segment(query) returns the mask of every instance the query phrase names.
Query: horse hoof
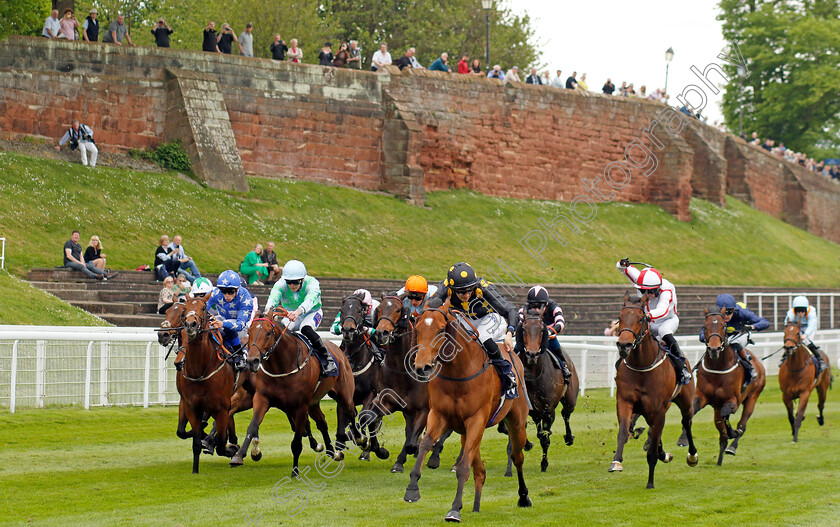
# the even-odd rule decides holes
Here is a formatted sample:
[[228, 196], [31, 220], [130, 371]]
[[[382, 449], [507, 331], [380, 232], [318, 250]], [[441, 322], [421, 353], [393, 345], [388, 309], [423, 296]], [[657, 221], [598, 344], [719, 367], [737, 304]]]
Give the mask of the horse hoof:
[[673, 456], [670, 452], [666, 452], [664, 456], [663, 463], [668, 463], [672, 461], [673, 457]]
[[819, 425], [822, 426], [824, 425], [824, 417], [822, 416], [818, 416], [817, 419]]
[[369, 438], [365, 437], [359, 442], [357, 442], [357, 446], [358, 446], [363, 450], [368, 450], [370, 447], [370, 443]]
[[527, 496], [520, 496], [519, 500], [518, 501], [518, 506], [521, 507], [530, 507], [532, 506], [532, 502], [530, 498], [526, 495]]
[[639, 427], [631, 431], [631, 433], [633, 437], [633, 439], [638, 439], [644, 431], [646, 427]]
[[318, 443], [314, 449], [315, 452], [321, 452], [325, 450], [325, 448], [324, 444], [320, 443]]
[[688, 445], [688, 440], [682, 437], [677, 441], [676, 446], [679, 447], [687, 447]]
[[388, 459], [390, 455], [389, 451], [385, 448], [381, 448], [375, 453], [378, 459], [382, 460]]
[[455, 522], [460, 523], [461, 521], [460, 512], [455, 510], [451, 510], [445, 517], [445, 521], [450, 522]]
[[643, 446], [643, 450], [646, 451], [648, 451], [650, 446], [650, 437], [648, 437], [645, 442]]
[[697, 466], [699, 460], [699, 456], [697, 454], [691, 455], [690, 453], [687, 457], [687, 463], [690, 467], [694, 467]]
[[730, 446], [725, 450], [725, 454], [732, 455], [730, 456], [734, 456], [736, 455], [736, 451], [735, 447]]
[[370, 461], [370, 459], [369, 452], [365, 451], [366, 452], [362, 452], [359, 456], [358, 459], [362, 461]]
[[255, 453], [252, 452], [251, 455], [251, 459], [254, 461], [260, 461], [263, 455], [262, 451]]
[[214, 455], [214, 446], [203, 440], [201, 443], [203, 453], [210, 455]]
[[568, 435], [564, 435], [565, 444], [568, 446], [572, 446], [574, 442], [575, 437], [572, 433]]
[[457, 472], [457, 465], [453, 464], [453, 465], [450, 470], [450, 472], [454, 472], [453, 473]]
[[621, 472], [623, 469], [621, 462], [615, 461], [613, 461], [610, 466], [608, 472]]
[[534, 445], [533, 444], [530, 440], [526, 440], [526, 442], [523, 448], [526, 452], [531, 450], [532, 449]]
[[392, 466], [391, 471], [393, 473], [403, 473], [404, 471], [404, 466], [401, 464], [396, 463]]
[[244, 460], [243, 459], [240, 455], [236, 454], [231, 458], [231, 459], [229, 463], [231, 467], [235, 467], [240, 466], [244, 464]]
[[653, 483], [648, 483], [646, 487], [646, 489], [653, 489], [655, 488]]
[[439, 468], [440, 464], [440, 460], [439, 456], [432, 456], [427, 463], [427, 467], [431, 469], [435, 469]]
[[505, 473], [504, 476], [505, 477], [512, 477], [512, 471], [508, 469]]
[[547, 460], [548, 459], [543, 459], [540, 466], [541, 468], [541, 472], [546, 472], [549, 464]]
[[403, 500], [410, 503], [414, 503], [420, 500], [420, 495], [419, 488], [413, 490], [407, 489]]
[[333, 459], [337, 461], [342, 461], [345, 457], [344, 452], [342, 451], [338, 451], [333, 455]]
[[237, 453], [239, 449], [239, 445], [232, 444], [228, 444], [226, 450], [226, 457], [231, 458]]

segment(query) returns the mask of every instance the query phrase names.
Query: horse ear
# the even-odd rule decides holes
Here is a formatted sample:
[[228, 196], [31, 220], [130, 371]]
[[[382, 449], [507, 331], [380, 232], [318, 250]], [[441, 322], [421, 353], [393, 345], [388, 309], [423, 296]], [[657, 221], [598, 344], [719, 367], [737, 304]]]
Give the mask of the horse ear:
[[626, 303], [630, 301], [630, 293], [626, 289], [624, 297], [624, 302]]
[[704, 315], [708, 315], [710, 312], [709, 308], [708, 307], [704, 307]]
[[380, 298], [382, 300], [383, 300], [388, 296], [389, 296], [387, 292], [385, 291], [381, 291]]
[[726, 310], [726, 308], [721, 306], [720, 311], [721, 314], [725, 314]]

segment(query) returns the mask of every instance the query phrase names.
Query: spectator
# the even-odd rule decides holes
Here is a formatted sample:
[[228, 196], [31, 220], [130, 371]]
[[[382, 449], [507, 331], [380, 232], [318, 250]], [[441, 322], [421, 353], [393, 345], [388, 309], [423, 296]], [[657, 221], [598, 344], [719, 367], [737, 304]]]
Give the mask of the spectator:
[[124, 21], [124, 15], [120, 14], [115, 21], [111, 23], [103, 39], [103, 43], [114, 43], [122, 46], [123, 39], [126, 39], [129, 44], [133, 47], [135, 46], [128, 32], [128, 29]]
[[349, 57], [347, 61], [347, 67], [354, 69], [361, 69], [361, 51], [356, 40], [351, 40], [350, 43], [349, 50], [348, 48]]
[[163, 18], [159, 18], [157, 22], [157, 27], [151, 30], [151, 32], [154, 36], [157, 47], [162, 48], [170, 48], [170, 39], [169, 37], [173, 32], [172, 28], [165, 22]]
[[760, 146], [764, 149], [768, 151], [768, 152], [772, 150], [774, 143], [775, 142], [769, 139], [768, 139]]
[[[80, 124], [78, 120], [74, 119], [71, 124], [71, 126], [62, 137], [56, 146], [56, 150], [60, 150], [61, 146], [70, 140], [71, 150], [80, 149], [82, 165], [94, 168], [96, 165], [98, 154], [98, 150], [93, 139], [93, 131], [88, 125]], [[89, 150], [91, 154], [89, 166], [87, 154]]]
[[469, 58], [469, 54], [464, 54], [459, 62], [457, 66], [459, 70], [457, 70], [459, 74], [470, 74], [470, 67], [468, 62]]
[[609, 326], [605, 328], [604, 333], [605, 336], [618, 336], [619, 319], [615, 319], [610, 322]]
[[282, 267], [279, 266], [277, 259], [276, 253], [274, 252], [275, 244], [274, 242], [268, 242], [261, 256], [262, 261], [267, 264], [267, 270], [269, 271], [268, 282], [274, 282], [280, 278], [282, 273]]
[[585, 81], [586, 77], [586, 73], [582, 73], [580, 80], [576, 80], [576, 88], [584, 91], [588, 91], [588, 85]]
[[319, 65], [324, 66], [332, 66], [334, 55], [331, 48], [331, 42], [326, 42], [319, 54]]
[[758, 146], [762, 143], [761, 142], [758, 136], [757, 132], [752, 132], [750, 144], [752, 144]]
[[542, 81], [542, 85], [549, 86], [550, 86], [551, 82], [550, 73], [547, 69], [543, 75]]
[[185, 302], [188, 297], [191, 290], [191, 284], [183, 274], [179, 274], [177, 278], [173, 287], [173, 291], [175, 300], [179, 302]]
[[167, 276], [163, 281], [163, 287], [160, 292], [157, 308], [158, 308], [158, 314], [163, 315], [175, 302], [175, 293], [174, 289], [175, 285], [174, 280], [171, 276]]
[[626, 92], [628, 97], [636, 97], [636, 92], [634, 88], [634, 84], [630, 83], [627, 87]]
[[615, 85], [612, 83], [610, 78], [609, 77], [603, 86], [602, 90], [604, 94], [608, 95], [612, 95], [614, 93], [615, 89]]
[[97, 19], [98, 12], [95, 8], [90, 10], [89, 14], [86, 18], [82, 26], [82, 36], [85, 41], [98, 42], [99, 28], [99, 23]]
[[274, 34], [274, 42], [270, 46], [270, 50], [272, 54], [272, 58], [275, 60], [281, 61], [285, 60], [285, 54], [289, 48], [281, 38], [279, 34]]
[[532, 68], [531, 71], [530, 75], [526, 78], [526, 84], [542, 85], [542, 81], [537, 72], [536, 68]]
[[474, 59], [470, 67], [470, 73], [473, 74], [482, 74], [481, 68], [480, 65], [480, 60], [478, 59]]
[[106, 268], [106, 256], [102, 252], [102, 247], [98, 236], [95, 235], [90, 238], [89, 245], [84, 252], [84, 262], [92, 264], [107, 273], [111, 271]]
[[222, 31], [217, 37], [218, 48], [221, 53], [226, 54], [232, 54], [232, 43], [236, 42], [242, 55], [243, 52], [241, 44], [237, 38], [229, 24], [225, 23], [222, 26]]
[[411, 67], [411, 59], [412, 55], [411, 48], [406, 51], [404, 55], [398, 59], [393, 64], [402, 70], [406, 67]]
[[218, 45], [218, 36], [215, 30], [215, 22], [211, 20], [203, 32], [203, 45], [202, 47], [203, 51], [208, 52], [220, 53]]
[[424, 69], [424, 67], [420, 65], [420, 64], [416, 58], [416, 49], [413, 47], [409, 49], [411, 53], [411, 58], [410, 56], [411, 64], [412, 68], [417, 69]]
[[290, 42], [291, 46], [289, 50], [289, 60], [294, 63], [298, 63], [302, 61], [302, 50], [298, 47], [298, 43], [297, 39], [293, 38]]
[[622, 82], [622, 83], [619, 89], [619, 96], [627, 96], [627, 89], [626, 82]]
[[64, 15], [60, 21], [60, 29], [59, 38], [64, 38], [68, 40], [76, 40], [76, 30], [80, 27], [72, 9], [68, 8], [64, 10]]
[[450, 69], [447, 64], [448, 60], [448, 53], [445, 52], [428, 67], [429, 71], [435, 71], [450, 72]]
[[240, 272], [246, 278], [248, 285], [265, 285], [261, 280], [266, 280], [269, 274], [268, 269], [268, 264], [263, 262], [261, 256], [263, 249], [262, 245], [258, 243], [252, 251], [247, 254], [240, 266]]
[[507, 73], [502, 83], [506, 84], [509, 82], [521, 82], [521, 81], [518, 75], [518, 66], [513, 66]]
[[173, 239], [172, 243], [168, 244], [166, 248], [171, 255], [179, 264], [178, 268], [176, 270], [177, 272], [186, 276], [187, 280], [191, 283], [195, 281], [195, 279], [201, 277], [201, 275], [192, 257], [186, 255], [182, 243], [182, 237], [179, 235], [175, 235]]
[[382, 43], [379, 50], [373, 54], [371, 71], [376, 71], [386, 65], [392, 64], [392, 59], [390, 54], [387, 50], [387, 44]]
[[180, 262], [173, 257], [176, 251], [167, 249], [170, 243], [170, 238], [166, 235], [162, 235], [159, 241], [159, 245], [155, 253], [154, 271], [157, 280], [162, 281], [168, 276], [174, 277], [180, 266]]
[[659, 88], [656, 88], [648, 97], [648, 99], [657, 101], [661, 100], [661, 92]]
[[557, 88], [564, 88], [565, 84], [562, 78], [562, 73], [561, 69], [556, 71], [556, 76], [551, 82], [551, 86]]
[[487, 74], [487, 78], [498, 79], [504, 82], [505, 76], [504, 71], [500, 69], [500, 65], [496, 64]]
[[247, 23], [245, 30], [239, 37], [240, 54], [249, 57], [254, 57], [253, 50], [253, 46], [252, 23]]
[[63, 266], [69, 268], [82, 272], [89, 278], [93, 279], [108, 280], [104, 270], [100, 269], [91, 263], [86, 263], [82, 255], [82, 249], [79, 243], [80, 234], [78, 230], [73, 230], [71, 237], [64, 245]]
[[52, 39], [60, 38], [61, 26], [59, 18], [59, 13], [57, 9], [53, 9], [50, 16], [46, 18], [41, 36]]
[[565, 82], [565, 88], [568, 89], [576, 89], [577, 87], [577, 81], [576, 79], [577, 73], [576, 71], [572, 73], [572, 75], [567, 78]]
[[344, 67], [350, 57], [348, 50], [348, 46], [346, 42], [340, 44], [340, 48], [333, 61], [333, 66], [338, 67]]
[[639, 92], [638, 97], [645, 99], [647, 98], [646, 90], [646, 86], [644, 85], [642, 85]]

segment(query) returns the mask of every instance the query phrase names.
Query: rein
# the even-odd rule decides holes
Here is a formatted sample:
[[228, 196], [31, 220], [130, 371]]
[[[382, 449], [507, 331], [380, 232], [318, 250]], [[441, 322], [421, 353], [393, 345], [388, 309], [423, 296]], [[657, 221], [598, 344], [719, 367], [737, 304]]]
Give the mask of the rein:
[[[221, 343], [222, 339], [220, 334], [217, 329], [204, 327], [208, 320], [208, 311], [206, 302], [202, 299], [198, 298], [196, 300], [204, 302], [204, 313], [201, 319], [201, 323], [195, 335], [191, 340], [188, 335], [188, 342], [194, 341], [197, 336], [204, 332], [215, 332], [215, 335], [211, 334], [211, 337], [216, 336], [220, 347], [216, 351], [217, 358], [221, 361], [218, 367], [209, 374], [205, 374], [200, 377], [196, 378], [189, 377], [186, 373], [186, 361], [189, 355], [187, 352], [188, 345], [183, 346], [184, 350], [184, 367], [180, 372], [183, 378], [192, 382], [202, 382], [212, 377], [218, 372], [223, 369], [227, 362], [226, 358], [222, 357], [219, 352], [224, 349]], [[182, 320], [186, 321], [187, 318], [194, 315], [197, 316], [196, 311], [191, 311], [182, 315]], [[215, 346], [212, 338], [210, 338], [211, 346]]]
[[[475, 373], [469, 376], [461, 378], [451, 377], [438, 373], [436, 377], [444, 380], [458, 382], [466, 382], [475, 379], [490, 367], [490, 362], [485, 353], [485, 360], [481, 369]], [[448, 328], [452, 321], [449, 314], [438, 308], [428, 307], [422, 311], [419, 316], [428, 311], [432, 311], [440, 313], [443, 315]], [[478, 331], [472, 323], [464, 315], [464, 318], [458, 320], [465, 320], [477, 335]], [[456, 311], [453, 312], [457, 314], [451, 316], [455, 317], [461, 315]]]
[[[719, 375], [724, 375], [736, 370], [739, 364], [738, 365], [737, 353], [732, 366], [725, 370], [717, 370], [709, 368], [706, 364], [706, 360], [710, 349], [709, 342], [712, 336], [716, 336], [720, 339], [721, 343], [719, 348], [721, 353], [725, 350], [728, 345], [728, 341], [733, 339], [732, 338], [728, 339], [721, 333], [712, 333], [706, 335], [704, 342], [706, 345], [706, 350], [700, 362], [700, 367], [706, 372]], [[726, 322], [724, 316], [719, 313], [711, 312], [705, 315], [706, 320], [710, 317], [720, 317], [723, 322], [724, 332], [726, 327]], [[737, 335], [732, 336], [735, 337], [742, 335], [742, 332]]]
[[[649, 332], [649, 325], [645, 314], [644, 322], [642, 324], [643, 331], [637, 334], [632, 328], [624, 328], [619, 331], [619, 337], [623, 331], [629, 332], [635, 337], [630, 351], [637, 349]], [[662, 356], [659, 360], [654, 359], [654, 362], [649, 366], [645, 368], [638, 368], [630, 365], [627, 361], [626, 357], [622, 359], [625, 365], [631, 370], [637, 372], [648, 372], [654, 370], [664, 362], [667, 357], [667, 355], [659, 348], [656, 357]], [[634, 306], [623, 306], [622, 310], [627, 309], [637, 309], [645, 313], [644, 307]]]
[[[259, 369], [268, 376], [274, 378], [279, 378], [289, 376], [300, 372], [307, 364], [311, 357], [311, 353], [307, 355], [306, 359], [300, 364], [299, 359], [302, 350], [299, 341], [297, 341], [297, 353], [296, 357], [299, 366], [292, 371], [278, 374], [270, 372], [264, 367], [264, 363], [268, 358], [276, 349], [277, 345], [281, 342], [283, 337], [288, 329], [285, 325], [278, 338], [274, 336], [275, 329], [277, 325], [271, 318], [263, 317], [254, 319], [254, 321], [265, 321], [272, 325], [271, 335], [274, 340], [273, 345], [267, 350], [264, 353], [261, 348], [255, 343], [250, 345], [255, 347], [260, 354], [260, 362]], [[259, 335], [259, 330], [254, 338], [255, 341]]]

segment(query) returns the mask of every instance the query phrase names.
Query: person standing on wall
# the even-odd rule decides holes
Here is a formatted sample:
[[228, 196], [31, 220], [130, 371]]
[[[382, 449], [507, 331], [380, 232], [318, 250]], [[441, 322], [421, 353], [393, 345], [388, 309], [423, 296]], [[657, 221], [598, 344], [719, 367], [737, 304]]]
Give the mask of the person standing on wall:
[[239, 37], [239, 44], [241, 52], [241, 55], [252, 57], [254, 56], [253, 51], [253, 46], [252, 23], [247, 23], [245, 30]]
[[170, 39], [169, 37], [173, 32], [172, 28], [165, 22], [163, 18], [159, 18], [157, 25], [151, 32], [154, 36], [157, 47], [162, 48], [170, 48]]
[[98, 13], [95, 8], [90, 10], [89, 15], [82, 24], [82, 36], [83, 40], [93, 42], [98, 42], [99, 28], [99, 23], [97, 19]]

